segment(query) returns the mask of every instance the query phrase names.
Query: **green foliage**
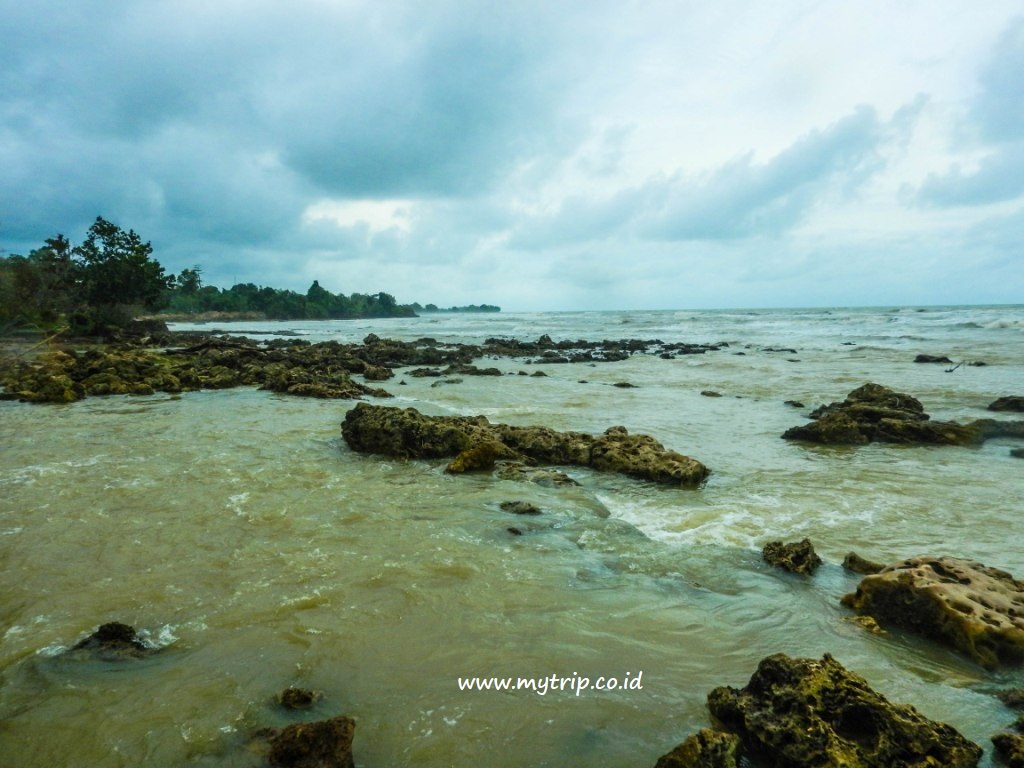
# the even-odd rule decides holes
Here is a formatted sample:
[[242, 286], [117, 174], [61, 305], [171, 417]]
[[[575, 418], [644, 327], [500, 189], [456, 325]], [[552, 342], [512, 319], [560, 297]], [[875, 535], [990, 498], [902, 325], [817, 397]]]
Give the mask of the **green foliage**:
[[183, 269], [177, 276], [165, 274], [163, 267], [152, 257], [152, 246], [132, 230], [127, 231], [98, 216], [80, 245], [74, 246], [63, 234], [47, 239], [42, 247], [25, 256], [0, 257], [0, 323], [7, 325], [29, 324], [50, 327], [64, 324], [81, 333], [103, 333], [123, 326], [140, 312], [166, 309], [175, 314], [193, 314], [210, 312], [258, 314], [269, 319], [338, 319], [416, 316], [416, 311], [501, 311], [497, 306], [475, 305], [439, 310], [436, 305], [400, 305], [390, 293], [335, 295], [314, 281], [305, 294], [246, 283], [225, 290], [203, 284], [201, 266]]
[[61, 233], [46, 240], [44, 246], [31, 252], [27, 257], [16, 256], [0, 259], [0, 318], [13, 324], [27, 324], [48, 327], [67, 321], [75, 330], [89, 333], [122, 326], [141, 310], [156, 310], [163, 306], [171, 282], [158, 262], [151, 258], [152, 246], [145, 242], [133, 231], [126, 231], [98, 216], [82, 244], [74, 247]]

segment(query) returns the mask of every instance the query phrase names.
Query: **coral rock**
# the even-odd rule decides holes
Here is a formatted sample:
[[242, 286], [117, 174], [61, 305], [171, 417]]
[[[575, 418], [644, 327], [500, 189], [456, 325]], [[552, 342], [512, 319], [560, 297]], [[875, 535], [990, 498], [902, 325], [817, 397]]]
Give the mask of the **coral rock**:
[[899, 562], [863, 579], [855, 592], [843, 597], [842, 603], [859, 614], [873, 616], [883, 625], [897, 626], [950, 646], [988, 668], [1024, 660], [1024, 583], [1017, 581], [1007, 572], [965, 559], [921, 556]]
[[852, 768], [964, 768], [977, 766], [983, 751], [950, 726], [927, 719], [911, 706], [893, 704], [869, 687], [863, 678], [848, 671], [827, 653], [822, 660], [792, 658], [780, 653], [762, 660], [746, 688], [718, 687], [708, 695], [708, 708], [726, 729], [740, 735], [744, 746], [761, 765], [791, 768], [823, 768], [830, 765]]
[[654, 768], [738, 768], [741, 750], [741, 740], [734, 734], [705, 728], [692, 735], [670, 752], [662, 756], [656, 764]]
[[770, 542], [764, 546], [762, 553], [763, 558], [766, 562], [793, 573], [806, 574], [811, 574], [822, 564], [822, 560], [816, 553], [810, 541], [806, 538], [799, 542], [785, 544], [780, 541]]
[[355, 768], [352, 750], [355, 722], [347, 717], [339, 716], [327, 720], [310, 723], [293, 724], [270, 736], [269, 760], [272, 765], [284, 768]]

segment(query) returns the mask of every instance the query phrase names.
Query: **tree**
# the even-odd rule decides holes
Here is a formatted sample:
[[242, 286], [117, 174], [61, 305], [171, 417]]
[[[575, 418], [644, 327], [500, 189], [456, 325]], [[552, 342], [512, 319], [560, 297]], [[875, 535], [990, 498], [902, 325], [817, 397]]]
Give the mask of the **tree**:
[[150, 257], [153, 248], [149, 242], [144, 243], [133, 230], [126, 231], [98, 216], [82, 244], [72, 249], [72, 254], [81, 267], [85, 301], [93, 307], [140, 306], [149, 310], [159, 309], [165, 298], [165, 291], [170, 287], [172, 278], [165, 275], [163, 267]]

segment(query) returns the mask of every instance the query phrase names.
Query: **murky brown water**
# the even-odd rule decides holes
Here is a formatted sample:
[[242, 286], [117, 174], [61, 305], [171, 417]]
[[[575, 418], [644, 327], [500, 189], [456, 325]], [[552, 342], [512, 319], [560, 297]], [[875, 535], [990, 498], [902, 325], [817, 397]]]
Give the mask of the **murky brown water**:
[[[742, 685], [767, 654], [832, 655], [892, 700], [913, 704], [982, 744], [1015, 718], [988, 691], [1024, 682], [1019, 670], [990, 674], [942, 650], [908, 637], [869, 635], [848, 621], [838, 599], [857, 583], [837, 565], [850, 549], [881, 561], [925, 553], [965, 555], [1023, 575], [1020, 460], [1009, 457], [1010, 442], [993, 441], [978, 449], [871, 446], [858, 449], [807, 448], [778, 439], [782, 431], [807, 419], [783, 400], [834, 401], [868, 379], [914, 393], [936, 418], [974, 418], [999, 394], [1023, 394], [1024, 352], [1019, 326], [987, 343], [979, 331], [927, 326], [858, 346], [838, 347], [844, 325], [793, 339], [799, 355], [766, 353], [754, 347], [671, 361], [642, 357], [597, 367], [547, 366], [548, 377], [477, 378], [432, 389], [430, 379], [396, 378], [384, 386], [427, 413], [482, 413], [495, 421], [595, 431], [620, 423], [706, 462], [715, 472], [704, 490], [682, 491], [571, 468], [581, 487], [553, 488], [484, 476], [446, 476], [441, 462], [400, 462], [353, 454], [340, 438], [339, 423], [350, 403], [304, 400], [249, 390], [98, 399], [52, 408], [0, 402], [0, 764], [7, 766], [260, 766], [249, 737], [259, 727], [337, 714], [356, 717], [355, 759], [360, 766], [647, 766], [709, 720], [704, 697], [718, 684]], [[70, 661], [59, 654], [102, 622], [130, 622], [164, 650], [149, 660], [124, 665]], [[458, 677], [635, 677], [642, 672], [642, 689], [605, 692], [460, 691]], [[765, 541], [810, 537], [828, 564], [808, 581], [771, 570], [759, 558]], [[951, 373], [907, 362], [907, 352], [959, 345], [992, 364]], [[310, 714], [287, 716], [271, 700], [288, 684], [321, 689], [326, 696]], [[530, 500], [545, 514], [523, 519], [499, 509], [505, 500]], [[390, 330], [413, 337], [440, 333], [408, 322]], [[644, 336], [648, 312], [617, 336]], [[571, 338], [609, 336], [578, 321]], [[727, 335], [692, 336], [683, 328], [679, 335], [693, 342], [716, 342]], [[487, 361], [511, 372], [523, 369], [523, 361]], [[625, 391], [608, 385], [625, 379], [640, 386]]]

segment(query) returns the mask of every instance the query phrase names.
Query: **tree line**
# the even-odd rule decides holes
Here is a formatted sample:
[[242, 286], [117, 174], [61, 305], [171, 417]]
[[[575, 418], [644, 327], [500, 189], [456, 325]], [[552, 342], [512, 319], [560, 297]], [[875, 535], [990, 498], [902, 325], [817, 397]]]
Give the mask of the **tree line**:
[[227, 290], [203, 284], [201, 267], [195, 266], [176, 275], [166, 273], [163, 266], [152, 257], [153, 247], [132, 230], [126, 231], [99, 216], [77, 246], [60, 233], [27, 255], [0, 256], [0, 325], [7, 327], [31, 326], [46, 329], [68, 328], [72, 333], [103, 334], [121, 328], [140, 314], [170, 313], [184, 315], [213, 312], [256, 315], [268, 319], [328, 319], [414, 317], [418, 311], [501, 311], [492, 305], [475, 305], [439, 310], [435, 305], [399, 304], [389, 293], [343, 295], [329, 292], [315, 280], [305, 294], [247, 283], [236, 284]]

